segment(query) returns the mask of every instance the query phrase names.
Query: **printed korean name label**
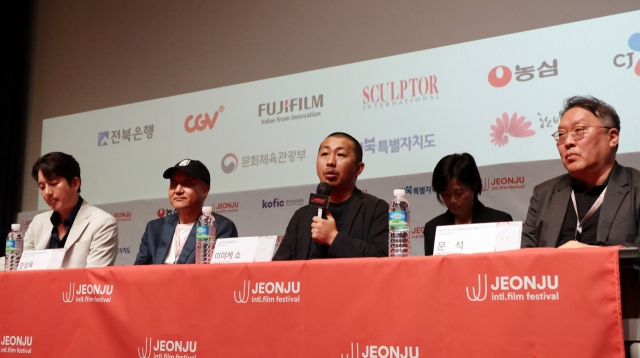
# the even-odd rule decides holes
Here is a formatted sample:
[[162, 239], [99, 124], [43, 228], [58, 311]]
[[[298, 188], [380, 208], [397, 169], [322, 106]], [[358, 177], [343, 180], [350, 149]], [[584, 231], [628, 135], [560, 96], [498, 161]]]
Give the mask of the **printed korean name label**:
[[66, 252], [66, 248], [59, 249], [35, 250], [23, 251], [18, 267], [18, 271], [37, 270], [60, 269]]
[[213, 264], [238, 263], [254, 262], [257, 246], [258, 248], [258, 237], [246, 237], [242, 238], [233, 238], [217, 239], [211, 262]]
[[462, 254], [481, 253], [512, 250], [519, 249], [522, 229], [522, 221], [512, 222], [491, 223], [458, 225], [440, 226], [436, 228], [436, 233], [434, 247], [434, 255]]

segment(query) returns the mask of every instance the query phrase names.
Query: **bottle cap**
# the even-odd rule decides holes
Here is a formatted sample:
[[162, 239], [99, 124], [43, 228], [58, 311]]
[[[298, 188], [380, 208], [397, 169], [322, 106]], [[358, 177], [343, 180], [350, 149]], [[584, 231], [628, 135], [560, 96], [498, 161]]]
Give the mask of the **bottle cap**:
[[210, 215], [212, 212], [212, 207], [210, 206], [206, 206], [202, 207], [202, 213], [206, 215]]
[[20, 224], [12, 224], [11, 226], [11, 230], [14, 231], [19, 231], [21, 227]]
[[393, 193], [395, 197], [405, 197], [405, 190], [403, 189], [394, 189]]

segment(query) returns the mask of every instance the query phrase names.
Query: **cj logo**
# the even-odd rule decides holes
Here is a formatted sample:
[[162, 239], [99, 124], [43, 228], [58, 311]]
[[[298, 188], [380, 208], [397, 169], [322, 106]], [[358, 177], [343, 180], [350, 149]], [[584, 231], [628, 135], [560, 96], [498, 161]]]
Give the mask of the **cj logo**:
[[250, 297], [250, 281], [244, 281], [243, 287], [243, 291], [234, 291], [234, 299], [236, 303], [247, 303]]
[[237, 169], [238, 165], [238, 160], [235, 154], [229, 153], [223, 157], [221, 164], [221, 168], [224, 173], [229, 174], [233, 172]]
[[151, 357], [152, 339], [153, 338], [146, 338], [145, 341], [145, 347], [142, 348], [138, 347], [138, 354], [139, 358], [149, 358]]
[[62, 295], [63, 302], [68, 303], [73, 302], [75, 293], [75, 283], [70, 283], [70, 285], [69, 292], [63, 292]]
[[487, 284], [487, 276], [485, 273], [484, 278], [484, 296], [483, 293], [483, 288], [480, 274], [478, 274], [478, 291], [476, 294], [476, 287], [472, 287], [472, 295], [470, 295], [468, 286], [467, 288], [466, 286], [466, 291], [468, 299], [471, 301], [483, 301], [486, 299], [488, 287]]
[[[634, 57], [635, 52], [630, 52], [626, 53], [617, 54], [613, 59], [613, 63], [615, 67], [626, 69], [630, 69], [633, 65], [634, 60], [633, 55]], [[637, 52], [640, 51], [640, 33], [635, 33], [630, 36], [628, 41], [628, 45], [630, 49]], [[640, 61], [639, 59], [636, 65], [634, 71], [636, 75], [640, 76]]]
[[185, 119], [184, 126], [185, 130], [189, 133], [193, 133], [195, 131], [204, 131], [207, 127], [212, 130], [214, 126], [219, 114], [224, 111], [224, 106], [220, 106], [218, 112], [217, 110], [211, 118], [208, 113], [204, 113], [204, 117], [201, 113], [196, 116], [190, 115]]

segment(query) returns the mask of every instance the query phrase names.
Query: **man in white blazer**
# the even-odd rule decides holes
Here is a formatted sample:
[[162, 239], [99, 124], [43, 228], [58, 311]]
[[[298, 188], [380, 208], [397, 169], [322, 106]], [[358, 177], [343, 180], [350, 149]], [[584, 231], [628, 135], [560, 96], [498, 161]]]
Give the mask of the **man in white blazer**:
[[62, 268], [76, 268], [110, 266], [115, 263], [118, 250], [118, 231], [116, 218], [102, 210], [87, 203], [80, 195], [80, 188], [81, 184], [79, 163], [70, 155], [59, 152], [53, 152], [40, 157], [32, 167], [32, 176], [37, 182], [42, 197], [52, 210], [36, 215], [29, 226], [24, 238], [24, 250], [34, 250], [63, 248], [67, 250], [62, 264]]

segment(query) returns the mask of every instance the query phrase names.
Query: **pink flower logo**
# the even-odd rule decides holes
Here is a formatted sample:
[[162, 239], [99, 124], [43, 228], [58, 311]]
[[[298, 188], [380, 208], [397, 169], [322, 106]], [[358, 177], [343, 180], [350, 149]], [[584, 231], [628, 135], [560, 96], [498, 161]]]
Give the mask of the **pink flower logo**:
[[495, 146], [501, 147], [509, 143], [509, 136], [521, 138], [533, 136], [536, 132], [528, 128], [533, 124], [529, 121], [525, 121], [525, 117], [523, 116], [518, 117], [517, 113], [514, 113], [510, 119], [508, 113], [503, 113], [501, 119], [499, 116], [496, 121], [496, 125], [491, 125], [491, 131], [490, 136], [492, 137], [491, 141]]

